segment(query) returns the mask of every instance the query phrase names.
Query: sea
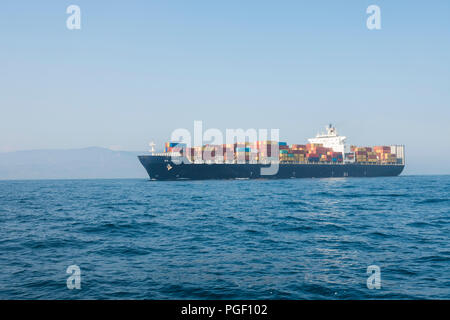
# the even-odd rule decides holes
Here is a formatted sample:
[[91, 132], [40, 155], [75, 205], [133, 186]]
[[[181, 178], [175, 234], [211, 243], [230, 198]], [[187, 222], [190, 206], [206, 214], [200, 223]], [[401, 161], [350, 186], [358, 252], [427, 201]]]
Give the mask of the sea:
[[154, 181], [143, 179], [0, 181], [0, 299], [450, 299], [450, 176], [401, 176], [397, 177], [266, 180]]

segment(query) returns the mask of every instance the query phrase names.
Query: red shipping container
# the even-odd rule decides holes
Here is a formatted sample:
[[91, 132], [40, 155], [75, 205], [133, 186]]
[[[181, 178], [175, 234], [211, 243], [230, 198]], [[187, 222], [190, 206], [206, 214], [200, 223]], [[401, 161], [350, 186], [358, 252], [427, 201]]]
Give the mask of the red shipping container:
[[316, 147], [315, 149], [315, 153], [319, 154], [323, 155], [321, 154], [326, 154], [327, 152], [327, 148], [323, 147]]

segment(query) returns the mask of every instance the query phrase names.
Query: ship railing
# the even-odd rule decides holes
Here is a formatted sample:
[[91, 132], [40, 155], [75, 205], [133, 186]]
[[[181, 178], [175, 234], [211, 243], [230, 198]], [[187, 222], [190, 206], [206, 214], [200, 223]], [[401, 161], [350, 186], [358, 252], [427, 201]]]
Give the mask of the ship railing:
[[[309, 164], [309, 165], [313, 164], [318, 165], [316, 164], [325, 165], [346, 165], [351, 164], [374, 165], [390, 165], [388, 166], [396, 165], [400, 166], [404, 164], [403, 160], [401, 163], [393, 162], [378, 162], [380, 161], [372, 162], [339, 162], [317, 161], [278, 161], [274, 160], [270, 161], [264, 160], [266, 161], [255, 161], [257, 160], [249, 161], [225, 160], [218, 160], [214, 161], [212, 160], [188, 159], [190, 163], [197, 164], [261, 164], [265, 165], [276, 164]], [[161, 155], [167, 156], [167, 153], [160, 154]], [[176, 155], [180, 157], [180, 154]]]
[[279, 162], [282, 164], [311, 164], [332, 165], [341, 165], [354, 164], [375, 165], [403, 165], [403, 163], [389, 162], [349, 162], [351, 163], [345, 162], [337, 162], [317, 161], [306, 161], [302, 162], [298, 161], [290, 161], [288, 162]]
[[168, 156], [179, 157], [183, 155], [181, 153], [171, 152], [164, 152], [158, 153], [154, 152], [150, 154], [153, 156], [166, 156], [166, 157]]

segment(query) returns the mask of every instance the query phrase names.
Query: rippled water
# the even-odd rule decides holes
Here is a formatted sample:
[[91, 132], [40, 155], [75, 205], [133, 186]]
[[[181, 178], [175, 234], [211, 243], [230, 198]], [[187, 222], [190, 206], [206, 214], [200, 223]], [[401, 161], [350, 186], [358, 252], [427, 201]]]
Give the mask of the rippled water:
[[[0, 181], [0, 299], [186, 299], [371, 299], [450, 298], [450, 176], [402, 176], [387, 178], [314, 179], [235, 181], [162, 182], [142, 180], [71, 180], [49, 181]], [[81, 268], [81, 290], [69, 290], [66, 286], [66, 267], [74, 264]], [[368, 265], [378, 265], [381, 269], [381, 290], [369, 290], [366, 285]]]

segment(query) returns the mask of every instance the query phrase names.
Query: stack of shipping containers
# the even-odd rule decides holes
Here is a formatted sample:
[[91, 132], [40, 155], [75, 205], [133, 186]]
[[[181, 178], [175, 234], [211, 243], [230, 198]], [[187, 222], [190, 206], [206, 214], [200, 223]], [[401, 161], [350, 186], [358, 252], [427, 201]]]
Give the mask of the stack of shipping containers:
[[395, 154], [391, 152], [391, 147], [387, 146], [376, 146], [372, 148], [370, 147], [358, 147], [352, 146], [350, 151], [354, 152], [356, 162], [365, 162], [374, 164], [378, 163], [387, 164], [392, 164], [397, 162], [397, 158]]
[[[254, 142], [246, 142], [230, 144], [197, 146], [187, 149], [185, 144], [169, 142], [165, 143], [165, 153], [179, 153], [183, 154], [192, 162], [243, 163], [257, 161], [262, 162], [278, 159], [283, 163], [343, 163], [343, 154], [340, 152], [336, 152], [331, 148], [327, 148], [320, 144], [311, 143], [306, 145], [296, 144], [289, 146], [286, 142], [268, 141], [258, 141]], [[403, 146], [388, 146], [362, 147], [350, 146], [351, 153], [346, 153], [346, 159], [354, 160], [359, 163], [380, 164], [393, 164], [403, 162]]]
[[238, 163], [243, 163], [251, 161], [256, 160], [256, 158], [255, 154], [257, 154], [257, 152], [251, 148], [252, 144], [249, 142], [243, 142], [241, 143], [235, 143], [235, 158]]
[[372, 149], [368, 147], [355, 147], [354, 149], [355, 157], [355, 161], [358, 162], [367, 162], [368, 152], [372, 152]]
[[166, 142], [165, 145], [164, 152], [169, 153], [183, 153], [183, 150], [186, 148], [186, 144], [171, 142]]
[[304, 145], [295, 144], [291, 146], [291, 151], [294, 155], [295, 162], [304, 163], [306, 162], [307, 147]]
[[275, 157], [278, 158], [279, 149], [278, 142], [276, 141], [259, 141], [255, 144], [257, 145], [258, 155], [258, 160], [261, 162], [269, 161]]
[[395, 163], [397, 162], [397, 158], [395, 154], [391, 153], [391, 147], [389, 146], [377, 146], [375, 147], [374, 148], [375, 153], [376, 152], [378, 159], [381, 163], [388, 163], [390, 164]]

